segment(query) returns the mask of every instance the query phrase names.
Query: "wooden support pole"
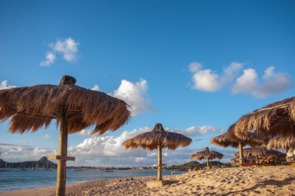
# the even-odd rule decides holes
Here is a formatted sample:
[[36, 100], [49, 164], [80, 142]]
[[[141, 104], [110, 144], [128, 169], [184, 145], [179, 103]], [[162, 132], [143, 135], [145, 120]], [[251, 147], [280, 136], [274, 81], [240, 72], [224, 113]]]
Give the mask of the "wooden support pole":
[[209, 158], [206, 158], [207, 167], [208, 171], [210, 169], [209, 162]]
[[162, 147], [160, 143], [158, 146], [158, 180], [162, 180]]
[[243, 163], [243, 147], [241, 142], [239, 142], [239, 164], [242, 165]]
[[[56, 188], [56, 196], [65, 196], [66, 192], [66, 161], [68, 160], [62, 159], [58, 159], [57, 177]], [[58, 155], [62, 157], [67, 157], [68, 130], [68, 123], [67, 119], [64, 118], [60, 120], [59, 142], [58, 151]]]

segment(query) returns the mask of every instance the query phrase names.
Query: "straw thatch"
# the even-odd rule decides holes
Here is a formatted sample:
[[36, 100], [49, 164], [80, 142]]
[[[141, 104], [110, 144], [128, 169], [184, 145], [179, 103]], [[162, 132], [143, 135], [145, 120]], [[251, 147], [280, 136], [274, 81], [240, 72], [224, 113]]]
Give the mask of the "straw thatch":
[[246, 137], [246, 133], [251, 131], [256, 130], [258, 134], [273, 137], [277, 136], [278, 134], [284, 136], [295, 133], [295, 97], [291, 97], [268, 105], [260, 109], [256, 110], [249, 114], [243, 116], [231, 127], [230, 131], [233, 131], [236, 135], [242, 139]]
[[250, 145], [251, 147], [260, 146], [266, 143], [266, 140], [263, 138], [254, 133], [251, 133], [247, 134], [247, 138], [243, 140], [235, 136], [233, 132], [230, 131], [215, 137], [210, 140], [210, 143], [223, 147], [227, 147], [232, 146], [230, 147], [238, 148], [240, 143], [242, 144], [242, 146]]
[[30, 87], [12, 88], [13, 89], [0, 90], [0, 120], [3, 121], [11, 117], [10, 130], [12, 133], [16, 132], [23, 133], [26, 131], [31, 131], [33, 132], [42, 127], [48, 127], [52, 119], [56, 119], [58, 120], [62, 118], [68, 119], [68, 133], [73, 133], [94, 125], [95, 127], [92, 133], [104, 134], [108, 130], [116, 130], [127, 121], [130, 116], [130, 113], [127, 108], [128, 106], [124, 101], [110, 96], [102, 92], [93, 91], [75, 85], [75, 79], [71, 77], [64, 77], [60, 85], [38, 85]]
[[285, 136], [275, 137], [271, 139], [267, 145], [267, 148], [270, 149], [279, 149], [279, 148], [283, 149], [287, 151], [290, 149], [295, 148], [295, 136], [293, 135], [289, 135], [291, 136]]
[[215, 151], [209, 150], [209, 149], [207, 146], [203, 151], [197, 152], [196, 153], [191, 155], [190, 158], [191, 159], [198, 159], [196, 160], [208, 159], [210, 160], [218, 158], [218, 159], [222, 159], [223, 158], [223, 154], [220, 153]]
[[255, 147], [253, 148], [245, 148], [243, 151], [244, 156], [246, 157], [248, 156], [261, 157], [265, 156], [268, 152], [268, 150], [264, 147]]
[[210, 168], [209, 161], [209, 160], [216, 159], [216, 158], [221, 159], [223, 158], [223, 154], [222, 154], [218, 152], [209, 150], [209, 149], [207, 146], [203, 151], [197, 152], [196, 153], [191, 155], [190, 158], [191, 159], [195, 159], [199, 160], [206, 159], [207, 165], [208, 170]]
[[167, 131], [165, 131], [160, 123], [157, 123], [153, 129], [152, 131], [143, 133], [135, 137], [124, 142], [123, 145], [127, 148], [135, 149], [136, 148], [140, 147], [144, 149], [149, 149], [147, 150], [151, 151], [158, 148], [158, 145], [161, 145], [162, 148], [167, 148], [173, 150], [174, 150], [180, 146], [184, 147], [189, 145], [190, 144], [192, 140], [189, 138], [181, 134], [176, 133]]
[[38, 85], [30, 87], [15, 88], [4, 90], [0, 90], [0, 121], [4, 121], [11, 118], [10, 125], [10, 132], [16, 132], [23, 133], [26, 131], [35, 131], [43, 126], [47, 129], [52, 119], [56, 119], [60, 127], [59, 134], [59, 138], [58, 155], [49, 155], [58, 161], [57, 176], [57, 182], [56, 195], [61, 196], [65, 195], [66, 173], [66, 161], [70, 160], [74, 160], [74, 157], [68, 157], [67, 152], [68, 134], [79, 131], [90, 126], [95, 127], [92, 133], [102, 134], [108, 130], [116, 130], [121, 126], [129, 119], [130, 115], [127, 104], [123, 101], [112, 97], [102, 92], [92, 91], [75, 85], [76, 79], [70, 76], [63, 76], [59, 85]]
[[192, 140], [184, 135], [167, 131], [165, 131], [160, 123], [157, 123], [153, 129], [152, 131], [143, 133], [133, 138], [126, 141], [122, 144], [127, 149], [129, 148], [134, 149], [139, 147], [150, 150], [158, 149], [158, 171], [157, 178], [158, 180], [162, 180], [162, 148], [167, 148], [173, 150], [180, 146], [184, 147], [188, 146], [191, 142]]

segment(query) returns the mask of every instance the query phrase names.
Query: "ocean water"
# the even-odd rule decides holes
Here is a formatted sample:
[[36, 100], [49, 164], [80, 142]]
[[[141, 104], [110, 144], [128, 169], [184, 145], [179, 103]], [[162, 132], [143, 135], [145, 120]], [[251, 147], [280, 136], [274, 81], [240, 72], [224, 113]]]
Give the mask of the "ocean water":
[[[7, 171], [0, 171], [0, 192], [6, 191], [26, 189], [54, 186], [56, 185], [56, 169], [42, 170], [33, 170], [29, 169], [25, 170], [17, 169], [10, 169]], [[80, 171], [75, 170], [71, 169], [67, 169], [67, 185], [82, 182], [88, 181], [108, 179], [113, 178], [125, 178], [139, 176], [157, 176], [157, 170], [111, 170], [114, 172], [106, 172], [101, 170], [87, 169]], [[163, 176], [167, 175], [171, 175], [171, 171], [167, 170], [163, 170]], [[185, 171], [175, 171], [175, 174], [180, 174]]]

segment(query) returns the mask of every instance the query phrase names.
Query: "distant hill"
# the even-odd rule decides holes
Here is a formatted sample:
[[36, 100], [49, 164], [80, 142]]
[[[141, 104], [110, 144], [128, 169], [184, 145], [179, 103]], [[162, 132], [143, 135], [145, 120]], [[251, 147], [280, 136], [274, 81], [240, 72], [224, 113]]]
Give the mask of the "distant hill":
[[200, 165], [200, 163], [196, 161], [192, 161], [185, 163], [182, 165], [180, 166], [196, 166]]
[[57, 164], [53, 163], [54, 162], [49, 161], [47, 157], [43, 156], [37, 161], [33, 161], [15, 162], [5, 162], [4, 160], [0, 159], [0, 168], [6, 168], [4, 167], [11, 168], [45, 168], [43, 169], [50, 168], [57, 168]]

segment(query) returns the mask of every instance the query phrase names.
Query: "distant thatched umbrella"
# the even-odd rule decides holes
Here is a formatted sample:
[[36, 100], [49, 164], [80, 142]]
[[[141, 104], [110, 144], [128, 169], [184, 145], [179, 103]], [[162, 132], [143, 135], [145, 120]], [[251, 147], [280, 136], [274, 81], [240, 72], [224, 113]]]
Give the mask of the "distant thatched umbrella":
[[295, 97], [291, 97], [268, 105], [243, 116], [235, 123], [231, 127], [230, 131], [233, 131], [236, 135], [242, 139], [246, 137], [246, 133], [256, 130], [257, 133], [261, 135], [267, 136], [271, 138], [277, 136], [277, 135], [282, 136], [286, 136], [295, 133]]
[[[244, 151], [244, 155], [246, 159], [249, 159], [251, 157], [255, 157], [256, 163], [259, 163], [268, 162], [273, 159], [274, 161], [272, 162], [278, 162], [279, 159], [284, 156], [285, 158], [286, 156], [286, 154], [275, 150], [268, 150], [264, 147], [255, 147], [253, 148], [245, 148]], [[278, 160], [274, 160], [274, 158], [277, 158]], [[236, 154], [235, 156], [237, 156]], [[259, 161], [260, 160], [262, 161]]]
[[162, 180], [162, 148], [167, 148], [173, 150], [174, 150], [180, 146], [184, 147], [188, 146], [191, 142], [192, 140], [184, 135], [172, 132], [166, 131], [163, 129], [162, 124], [158, 123], [157, 123], [153, 129], [152, 131], [143, 133], [135, 137], [125, 141], [122, 145], [124, 145], [127, 149], [129, 148], [134, 149], [140, 147], [144, 149], [147, 149], [151, 151], [155, 149], [158, 149], [158, 180]]
[[236, 148], [238, 147], [239, 148], [239, 152], [240, 158], [239, 157], [240, 163], [241, 164], [243, 164], [243, 147], [247, 145], [249, 145], [252, 147], [259, 146], [266, 142], [265, 140], [258, 136], [254, 133], [248, 133], [247, 135], [247, 139], [242, 140], [242, 139], [237, 138], [232, 131], [229, 131], [227, 132], [211, 139], [210, 142], [219, 146], [226, 147], [230, 146]]
[[267, 148], [270, 149], [279, 149], [279, 148], [283, 149], [287, 152], [290, 149], [295, 148], [295, 137], [294, 135], [291, 135], [287, 136], [280, 136], [272, 138], [267, 145]]
[[123, 101], [110, 96], [104, 93], [85, 89], [75, 85], [76, 79], [70, 76], [64, 76], [59, 85], [38, 85], [30, 87], [14, 88], [0, 91], [0, 120], [4, 121], [11, 118], [10, 125], [10, 132], [13, 133], [17, 132], [22, 133], [26, 131], [30, 131], [34, 132], [41, 127], [48, 127], [52, 119], [56, 119], [60, 127], [58, 155], [54, 157], [58, 159], [57, 188], [56, 195], [65, 195], [66, 173], [66, 161], [75, 159], [72, 157], [67, 157], [67, 137], [68, 133], [74, 133], [90, 126], [95, 126], [93, 133], [102, 134], [108, 130], [116, 130], [126, 122], [131, 115], [127, 108], [129, 106]]
[[208, 146], [207, 148], [206, 146], [205, 150], [201, 151], [191, 155], [190, 158], [191, 159], [195, 159], [199, 160], [206, 159], [207, 165], [208, 170], [209, 168], [209, 160], [216, 159], [214, 158], [222, 159], [223, 156], [224, 155], [218, 152], [209, 150]]

